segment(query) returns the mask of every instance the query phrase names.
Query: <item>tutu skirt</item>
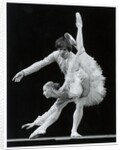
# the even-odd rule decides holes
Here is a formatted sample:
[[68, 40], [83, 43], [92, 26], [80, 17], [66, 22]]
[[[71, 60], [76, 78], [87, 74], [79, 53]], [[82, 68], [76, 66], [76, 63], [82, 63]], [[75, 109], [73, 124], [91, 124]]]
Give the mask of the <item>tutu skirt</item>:
[[87, 96], [83, 98], [81, 98], [84, 103], [84, 106], [90, 106], [98, 104], [103, 100], [106, 94], [106, 90], [104, 86], [105, 82], [105, 78], [102, 74], [102, 70], [101, 68], [94, 59], [94, 58], [90, 56], [85, 52], [83, 54], [79, 56], [79, 58], [80, 64], [82, 68], [88, 75], [90, 83], [90, 90], [88, 96]]

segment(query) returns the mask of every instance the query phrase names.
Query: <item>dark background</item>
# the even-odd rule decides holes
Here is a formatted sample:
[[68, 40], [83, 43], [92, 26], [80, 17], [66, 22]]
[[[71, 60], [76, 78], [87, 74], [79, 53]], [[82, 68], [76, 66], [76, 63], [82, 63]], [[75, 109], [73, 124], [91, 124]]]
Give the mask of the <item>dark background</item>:
[[[87, 135], [93, 135], [116, 134], [116, 98], [115, 79], [116, 81], [115, 72], [115, 28], [115, 8], [103, 7], [96, 7], [74, 6], [52, 5], [23, 4], [22, 4], [8, 3], [7, 6], [7, 139], [28, 138], [32, 131], [34, 131], [35, 127], [29, 130], [21, 129], [21, 125], [26, 123], [31, 122], [39, 115], [41, 115], [50, 108], [50, 107], [55, 101], [55, 99], [46, 99], [42, 94], [42, 86], [48, 81], [52, 81], [56, 82], [63, 83], [63, 76], [60, 71], [56, 63], [54, 63], [44, 68], [38, 72], [29, 76], [25, 77], [20, 83], [16, 83], [12, 82], [12, 79], [15, 74], [35, 62], [42, 59], [53, 51], [55, 50], [54, 45], [55, 40], [61, 36], [66, 32], [68, 32], [76, 38], [75, 15], [76, 12], [80, 12], [82, 16], [84, 28], [83, 29], [84, 43], [87, 53], [94, 57], [103, 69], [103, 73], [106, 78], [106, 82], [107, 94], [102, 103], [96, 106], [89, 107], [84, 109], [84, 114], [83, 119], [80, 125], [78, 130], [80, 134]], [[46, 137], [69, 136], [71, 131], [72, 123], [72, 117], [75, 107], [75, 106], [72, 102], [64, 109], [58, 121], [54, 124], [47, 130], [47, 134], [42, 137]]]

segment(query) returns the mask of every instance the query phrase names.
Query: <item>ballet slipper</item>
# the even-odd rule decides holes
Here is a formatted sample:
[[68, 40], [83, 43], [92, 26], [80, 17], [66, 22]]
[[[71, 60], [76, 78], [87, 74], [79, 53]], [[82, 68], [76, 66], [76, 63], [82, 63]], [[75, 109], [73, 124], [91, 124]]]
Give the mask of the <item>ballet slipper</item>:
[[29, 139], [33, 139], [37, 138], [41, 135], [43, 135], [47, 132], [46, 131], [44, 128], [40, 127], [36, 129], [29, 137]]
[[82, 21], [82, 19], [80, 13], [77, 12], [76, 15], [76, 27], [80, 28], [79, 27], [81, 28], [83, 26]]
[[65, 33], [64, 36], [70, 43], [71, 45], [76, 46], [76, 42], [72, 36], [68, 33]]

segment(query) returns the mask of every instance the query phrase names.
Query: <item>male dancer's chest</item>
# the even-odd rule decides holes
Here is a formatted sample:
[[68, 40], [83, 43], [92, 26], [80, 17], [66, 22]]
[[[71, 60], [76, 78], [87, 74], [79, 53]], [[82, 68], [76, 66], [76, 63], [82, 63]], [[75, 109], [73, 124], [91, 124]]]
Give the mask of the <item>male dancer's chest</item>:
[[69, 69], [70, 68], [74, 65], [74, 67], [78, 68], [79, 64], [77, 62], [75, 63], [77, 64], [73, 64], [74, 60], [74, 57], [76, 56], [72, 55], [71, 56], [66, 59], [65, 59], [60, 56], [57, 58], [57, 63], [62, 73], [64, 73], [64, 75], [66, 75]]

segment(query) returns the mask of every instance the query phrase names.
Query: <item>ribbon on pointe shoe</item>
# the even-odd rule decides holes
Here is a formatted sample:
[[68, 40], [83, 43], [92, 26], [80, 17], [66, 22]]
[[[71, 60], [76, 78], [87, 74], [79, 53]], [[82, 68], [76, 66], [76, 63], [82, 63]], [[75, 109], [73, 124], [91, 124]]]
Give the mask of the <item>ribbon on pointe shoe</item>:
[[72, 36], [68, 33], [65, 33], [64, 36], [70, 43], [71, 45], [76, 46], [76, 42]]

